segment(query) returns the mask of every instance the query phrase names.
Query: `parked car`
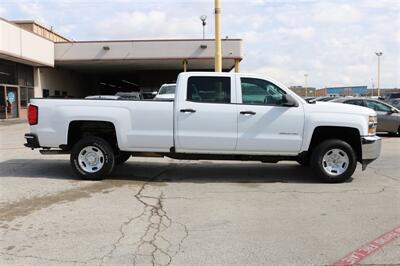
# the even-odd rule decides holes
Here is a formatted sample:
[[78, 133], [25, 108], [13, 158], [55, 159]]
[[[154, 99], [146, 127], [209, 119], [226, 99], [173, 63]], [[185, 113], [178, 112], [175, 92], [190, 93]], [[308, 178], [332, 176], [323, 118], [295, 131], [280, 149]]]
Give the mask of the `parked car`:
[[90, 96], [86, 96], [85, 99], [89, 99], [94, 100], [92, 99], [101, 100], [117, 100], [121, 98], [120, 96], [112, 95], [92, 95]]
[[143, 98], [143, 96], [138, 92], [118, 92], [114, 95], [119, 97], [119, 99], [124, 100], [142, 100]]
[[355, 171], [357, 162], [361, 162], [363, 170], [380, 155], [381, 139], [375, 135], [376, 125], [376, 112], [368, 108], [336, 103], [308, 103], [282, 84], [264, 76], [239, 73], [195, 72], [185, 72], [178, 75], [174, 101], [123, 101], [32, 99], [28, 109], [30, 130], [25, 136], [29, 148], [40, 148], [42, 154], [70, 154], [70, 162], [77, 175], [85, 179], [100, 179], [109, 176], [115, 165], [123, 163], [133, 154], [137, 156], [162, 156], [183, 160], [248, 160], [274, 163], [284, 160], [296, 161], [303, 165], [310, 165], [317, 175], [326, 182], [341, 182], [347, 180]]
[[386, 102], [394, 106], [398, 109], [400, 108], [400, 93], [389, 93], [385, 95], [384, 100]]
[[176, 84], [163, 84], [160, 88], [157, 94], [154, 99], [155, 100], [172, 100], [175, 98], [175, 94]]
[[321, 96], [323, 97], [319, 97], [315, 98], [315, 102], [316, 101], [326, 102], [331, 101], [337, 98], [336, 96]]
[[400, 113], [399, 109], [395, 108], [395, 107], [381, 101], [369, 98], [340, 98], [331, 102], [338, 102], [348, 104], [350, 104], [367, 107], [372, 109], [377, 112], [378, 123], [377, 128], [377, 132], [388, 132], [395, 135], [400, 135]]

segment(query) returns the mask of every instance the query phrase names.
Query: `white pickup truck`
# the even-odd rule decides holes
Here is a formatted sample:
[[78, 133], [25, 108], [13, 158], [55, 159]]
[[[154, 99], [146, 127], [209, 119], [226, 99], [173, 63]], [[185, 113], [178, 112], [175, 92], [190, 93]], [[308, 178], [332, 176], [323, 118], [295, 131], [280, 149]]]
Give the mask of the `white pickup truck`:
[[178, 75], [175, 99], [168, 101], [148, 101], [69, 99], [33, 99], [28, 110], [30, 133], [25, 135], [27, 142], [25, 146], [32, 148], [41, 148], [41, 154], [52, 154], [65, 153], [70, 154], [71, 165], [77, 174], [84, 179], [100, 179], [110, 175], [115, 165], [123, 163], [131, 156], [164, 156], [176, 159], [203, 160], [249, 160], [273, 163], [284, 160], [294, 160], [305, 166], [310, 165], [321, 179], [327, 182], [342, 182], [351, 177], [359, 161], [363, 169], [380, 155], [381, 139], [375, 135], [377, 123], [376, 114], [372, 109], [350, 105], [320, 102], [308, 103], [278, 82], [260, 75], [232, 73], [186, 72]]

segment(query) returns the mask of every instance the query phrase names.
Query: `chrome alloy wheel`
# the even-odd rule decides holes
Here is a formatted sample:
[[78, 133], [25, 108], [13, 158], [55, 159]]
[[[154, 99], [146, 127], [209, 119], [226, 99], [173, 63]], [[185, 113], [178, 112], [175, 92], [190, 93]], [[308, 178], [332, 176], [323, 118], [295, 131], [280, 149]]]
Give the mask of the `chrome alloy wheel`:
[[346, 171], [349, 166], [349, 158], [346, 152], [341, 149], [339, 149], [335, 148], [335, 149], [328, 150], [324, 155], [322, 161], [322, 166], [325, 172], [332, 176], [337, 176], [342, 174]]
[[78, 159], [79, 165], [81, 169], [88, 173], [94, 173], [98, 171], [103, 167], [105, 159], [104, 158], [104, 154], [98, 147], [92, 146], [85, 146], [79, 153]]

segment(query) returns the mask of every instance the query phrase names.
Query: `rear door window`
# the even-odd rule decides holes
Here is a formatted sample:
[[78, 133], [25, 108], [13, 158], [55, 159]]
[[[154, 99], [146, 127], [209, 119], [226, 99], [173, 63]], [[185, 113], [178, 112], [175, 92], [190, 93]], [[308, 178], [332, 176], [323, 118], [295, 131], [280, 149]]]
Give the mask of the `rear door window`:
[[230, 77], [209, 77], [193, 76], [188, 78], [187, 95], [187, 100], [189, 101], [207, 103], [231, 103], [231, 82]]

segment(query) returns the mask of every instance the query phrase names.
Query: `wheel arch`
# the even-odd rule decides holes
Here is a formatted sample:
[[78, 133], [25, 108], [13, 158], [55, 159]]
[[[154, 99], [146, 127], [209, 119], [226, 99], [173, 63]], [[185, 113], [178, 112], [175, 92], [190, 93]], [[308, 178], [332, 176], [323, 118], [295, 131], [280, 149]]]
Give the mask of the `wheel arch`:
[[355, 152], [357, 157], [357, 161], [361, 162], [362, 158], [361, 139], [360, 131], [356, 128], [351, 127], [333, 126], [319, 126], [314, 129], [309, 146], [307, 153], [310, 155], [317, 145], [325, 140], [332, 139], [339, 139], [346, 142], [351, 145]]
[[66, 148], [70, 149], [81, 139], [85, 137], [92, 136], [100, 137], [105, 140], [110, 144], [113, 149], [118, 150], [119, 146], [118, 145], [118, 139], [115, 124], [109, 121], [102, 121], [80, 120], [74, 120], [69, 123], [68, 128], [67, 139], [67, 143]]

